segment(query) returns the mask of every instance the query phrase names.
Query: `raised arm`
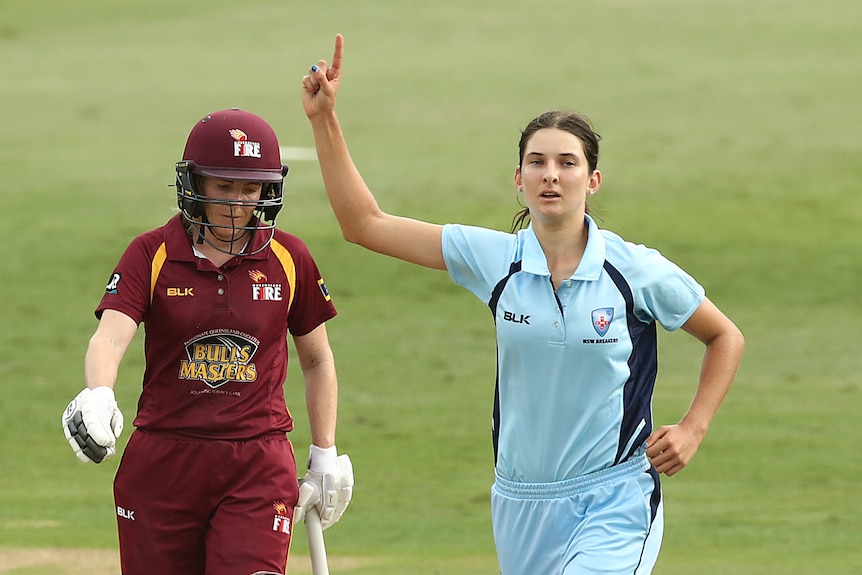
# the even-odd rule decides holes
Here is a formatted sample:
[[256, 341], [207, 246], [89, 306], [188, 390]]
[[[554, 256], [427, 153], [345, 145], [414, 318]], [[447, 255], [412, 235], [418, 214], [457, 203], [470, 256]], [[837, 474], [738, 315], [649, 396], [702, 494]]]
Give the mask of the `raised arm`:
[[302, 80], [302, 99], [304, 108], [312, 127], [319, 163], [328, 197], [345, 239], [376, 252], [435, 269], [445, 269], [441, 246], [442, 226], [388, 214], [381, 210], [350, 156], [335, 110], [335, 101], [341, 79], [344, 39], [339, 33], [336, 37], [334, 54], [331, 66], [321, 59]]

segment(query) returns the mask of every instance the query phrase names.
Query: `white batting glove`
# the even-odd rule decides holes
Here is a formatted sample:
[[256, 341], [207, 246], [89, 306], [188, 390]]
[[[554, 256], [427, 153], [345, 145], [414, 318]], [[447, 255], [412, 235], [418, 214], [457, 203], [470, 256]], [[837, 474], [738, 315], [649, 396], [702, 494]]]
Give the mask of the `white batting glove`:
[[337, 452], [335, 446], [325, 449], [311, 445], [309, 455], [308, 472], [299, 482], [299, 497], [294, 516], [294, 524], [301, 521], [309, 507], [316, 507], [320, 517], [322, 529], [326, 529], [340, 520], [352, 497], [354, 478], [352, 464], [348, 455], [344, 454], [336, 457]]
[[65, 436], [78, 459], [82, 461], [99, 463], [116, 454], [116, 441], [123, 429], [123, 416], [118, 407], [113, 390], [105, 385], [91, 389], [85, 388], [69, 403], [64, 412], [61, 420]]

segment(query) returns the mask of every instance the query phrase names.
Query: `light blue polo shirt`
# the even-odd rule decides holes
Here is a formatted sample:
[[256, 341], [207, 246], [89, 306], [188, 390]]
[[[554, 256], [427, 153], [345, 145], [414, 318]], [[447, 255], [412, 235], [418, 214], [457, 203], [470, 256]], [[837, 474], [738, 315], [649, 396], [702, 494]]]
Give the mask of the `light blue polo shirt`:
[[651, 401], [657, 372], [656, 321], [669, 331], [680, 328], [704, 299], [704, 290], [694, 279], [655, 250], [628, 242], [611, 232], [599, 229], [590, 216], [585, 216], [589, 234], [585, 252], [576, 272], [555, 291], [543, 252], [531, 226], [514, 234], [481, 228], [451, 224], [444, 226], [442, 248], [450, 277], [489, 306], [495, 321], [497, 341], [497, 374], [493, 418], [493, 435], [497, 474], [510, 481], [531, 483], [562, 481], [615, 465], [635, 452], [652, 431]]

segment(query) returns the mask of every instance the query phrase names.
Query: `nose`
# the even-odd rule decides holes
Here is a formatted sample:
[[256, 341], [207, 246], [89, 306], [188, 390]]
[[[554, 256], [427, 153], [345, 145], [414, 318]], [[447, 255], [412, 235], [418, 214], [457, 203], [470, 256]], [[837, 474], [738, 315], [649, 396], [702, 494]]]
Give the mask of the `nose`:
[[233, 201], [241, 200], [243, 195], [243, 186], [241, 182], [235, 183], [231, 187], [228, 193], [229, 199]]
[[227, 201], [234, 205], [245, 205], [250, 201], [254, 199], [249, 191], [245, 186], [245, 182], [236, 182], [226, 191], [225, 198]]
[[558, 183], [558, 173], [556, 167], [552, 164], [548, 164], [548, 165], [544, 173], [543, 180], [546, 183]]

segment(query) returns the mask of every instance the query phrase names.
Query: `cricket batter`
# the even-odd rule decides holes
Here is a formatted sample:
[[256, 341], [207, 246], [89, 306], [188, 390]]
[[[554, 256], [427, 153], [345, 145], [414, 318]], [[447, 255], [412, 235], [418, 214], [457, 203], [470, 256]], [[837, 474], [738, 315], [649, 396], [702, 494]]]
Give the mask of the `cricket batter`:
[[[745, 345], [741, 332], [707, 297], [697, 281], [655, 250], [627, 242], [615, 234], [599, 228], [587, 212], [587, 198], [598, 192], [603, 176], [597, 168], [599, 138], [584, 116], [556, 111], [539, 115], [522, 131], [513, 182], [527, 208], [515, 217], [512, 233], [454, 224], [443, 226], [383, 213], [352, 161], [335, 112], [336, 95], [341, 82], [343, 39], [339, 34], [331, 66], [321, 59], [302, 80], [303, 105], [312, 127], [326, 191], [345, 239], [371, 250], [433, 269], [446, 270], [454, 282], [470, 291], [490, 309], [497, 333], [497, 378], [492, 427], [496, 477], [491, 496], [492, 523], [502, 575], [650, 574], [659, 552], [664, 519], [659, 474], [675, 475], [690, 462], [733, 381]], [[651, 405], [657, 370], [657, 323], [669, 330], [682, 329], [705, 344], [703, 362], [691, 407], [677, 424], [653, 428]]]
[[120, 363], [140, 323], [145, 324], [145, 370], [133, 431], [121, 459], [114, 483], [122, 574], [127, 575], [223, 575], [280, 574], [285, 572], [298, 496], [297, 471], [293, 448], [286, 435], [294, 426], [282, 392], [288, 365], [287, 335], [291, 336], [303, 375], [312, 441], [308, 474], [301, 480], [314, 488], [304, 506], [316, 506], [325, 528], [339, 520], [352, 496], [353, 474], [349, 458], [336, 452], [337, 376], [325, 325], [337, 313], [317, 266], [302, 240], [276, 228], [276, 217], [283, 205], [283, 182], [288, 169], [281, 161], [277, 136], [264, 118], [231, 108], [206, 115], [192, 128], [175, 174], [179, 212], [163, 226], [133, 239], [112, 273], [95, 314], [100, 321], [85, 354], [85, 388], [69, 405], [61, 418], [65, 435], [79, 460], [99, 462], [113, 455], [124, 423], [113, 392]]

